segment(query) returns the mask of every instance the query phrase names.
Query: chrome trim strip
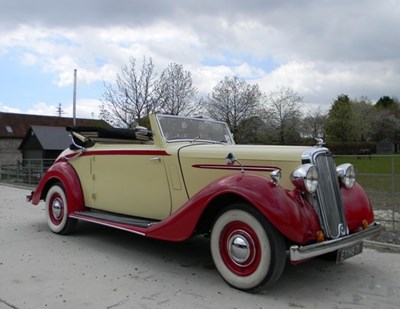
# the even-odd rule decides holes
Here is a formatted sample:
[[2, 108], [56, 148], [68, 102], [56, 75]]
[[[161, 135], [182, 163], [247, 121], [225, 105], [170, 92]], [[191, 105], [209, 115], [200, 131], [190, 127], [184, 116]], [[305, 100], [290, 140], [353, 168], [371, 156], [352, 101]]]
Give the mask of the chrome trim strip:
[[193, 164], [192, 166], [193, 168], [208, 169], [232, 170], [241, 170], [243, 169], [247, 171], [272, 172], [271, 171], [279, 170], [279, 168], [278, 167], [270, 166], [253, 166], [247, 165], [249, 166], [243, 165], [245, 166], [236, 165], [232, 165], [212, 164]]
[[352, 245], [369, 237], [377, 234], [381, 232], [382, 227], [379, 223], [375, 223], [368, 228], [357, 233], [346, 236], [336, 239], [326, 241], [309, 245], [303, 246], [294, 245], [290, 247], [289, 251], [290, 255], [290, 262], [297, 262], [318, 256]]

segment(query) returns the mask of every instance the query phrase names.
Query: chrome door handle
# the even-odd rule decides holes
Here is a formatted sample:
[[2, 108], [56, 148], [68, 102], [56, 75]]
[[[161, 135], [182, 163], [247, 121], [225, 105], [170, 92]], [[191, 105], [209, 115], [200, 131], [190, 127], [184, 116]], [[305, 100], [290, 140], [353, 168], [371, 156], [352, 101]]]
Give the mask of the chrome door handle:
[[161, 161], [161, 158], [159, 157], [154, 157], [149, 160], [151, 161]]

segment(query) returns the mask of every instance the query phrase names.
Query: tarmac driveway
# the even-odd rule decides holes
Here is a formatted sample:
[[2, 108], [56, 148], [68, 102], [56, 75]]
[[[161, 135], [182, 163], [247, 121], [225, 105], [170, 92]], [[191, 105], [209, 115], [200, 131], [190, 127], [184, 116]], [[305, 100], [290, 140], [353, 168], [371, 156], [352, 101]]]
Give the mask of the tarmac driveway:
[[254, 295], [241, 292], [228, 286], [219, 276], [212, 263], [207, 240], [199, 237], [182, 244], [169, 243], [148, 239], [129, 233], [87, 223], [80, 223], [74, 235], [61, 236], [51, 233], [46, 225], [42, 203], [37, 207], [25, 202], [28, 190], [0, 185], [0, 309], [25, 308], [188, 308], [338, 308], [400, 308], [400, 255], [367, 249], [360, 255], [348, 260], [341, 265], [318, 259], [296, 266], [287, 265], [282, 278], [274, 287]]

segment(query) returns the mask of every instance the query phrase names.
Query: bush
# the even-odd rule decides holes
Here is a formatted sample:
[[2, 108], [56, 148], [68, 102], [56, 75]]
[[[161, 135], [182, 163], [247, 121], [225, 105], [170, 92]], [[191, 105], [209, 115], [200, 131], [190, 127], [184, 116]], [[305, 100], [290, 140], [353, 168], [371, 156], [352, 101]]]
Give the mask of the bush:
[[370, 150], [371, 153], [376, 153], [376, 143], [374, 142], [327, 142], [325, 146], [331, 150], [334, 154], [341, 155], [357, 155], [359, 154], [361, 150]]

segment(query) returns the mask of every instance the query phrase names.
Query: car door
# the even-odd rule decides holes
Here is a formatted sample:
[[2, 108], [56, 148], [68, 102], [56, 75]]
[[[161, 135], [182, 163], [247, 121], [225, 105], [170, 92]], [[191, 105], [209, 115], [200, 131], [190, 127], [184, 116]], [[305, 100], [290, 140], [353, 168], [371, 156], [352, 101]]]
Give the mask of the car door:
[[166, 154], [164, 151], [155, 149], [132, 149], [130, 150], [110, 150], [97, 152], [93, 157], [93, 183], [94, 191], [93, 200], [94, 208], [105, 211], [139, 217], [157, 219], [161, 220], [167, 217], [171, 211], [171, 201], [169, 187], [164, 165], [163, 158]]

